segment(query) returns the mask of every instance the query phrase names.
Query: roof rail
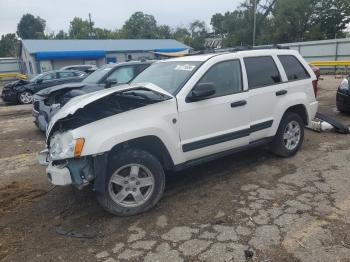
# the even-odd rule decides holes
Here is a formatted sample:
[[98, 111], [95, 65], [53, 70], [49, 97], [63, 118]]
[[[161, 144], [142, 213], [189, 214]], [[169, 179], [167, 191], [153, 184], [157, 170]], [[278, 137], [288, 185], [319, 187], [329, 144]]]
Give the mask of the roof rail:
[[257, 50], [274, 49], [289, 49], [289, 47], [285, 47], [280, 45], [275, 44], [273, 45], [254, 46], [240, 46], [232, 48], [229, 48], [228, 51], [231, 52], [245, 51], [250, 50]]
[[226, 53], [229, 53], [243, 51], [256, 50], [275, 49], [290, 49], [289, 47], [276, 44], [272, 45], [256, 46], [240, 46], [228, 48], [214, 49], [207, 49], [199, 51], [192, 53], [186, 54], [186, 56], [190, 56], [204, 54]]

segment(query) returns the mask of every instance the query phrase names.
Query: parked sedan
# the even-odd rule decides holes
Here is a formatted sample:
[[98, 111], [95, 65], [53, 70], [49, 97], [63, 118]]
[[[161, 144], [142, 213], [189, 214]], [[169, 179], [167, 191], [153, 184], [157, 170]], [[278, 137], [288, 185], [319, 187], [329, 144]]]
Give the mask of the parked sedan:
[[154, 61], [132, 61], [134, 62], [129, 62], [114, 64], [107, 64], [86, 77], [81, 83], [72, 83], [54, 86], [39, 92], [34, 96], [33, 115], [35, 118], [35, 123], [41, 131], [45, 131], [48, 124], [54, 114], [65, 104], [72, 98], [81, 95], [111, 87], [112, 85], [129, 83], [134, 78], [145, 69], [151, 65]]
[[72, 70], [58, 70], [54, 71], [51, 71], [40, 74], [33, 78], [29, 81], [21, 80], [13, 82], [9, 84], [4, 87], [1, 95], [2, 99], [6, 102], [26, 104], [32, 103], [33, 99], [33, 95], [39, 91], [56, 85], [71, 82], [80, 82], [86, 77], [86, 73], [80, 71]]
[[61, 68], [60, 70], [75, 70], [82, 71], [88, 74], [90, 74], [98, 69], [99, 68], [95, 65], [91, 65], [85, 64], [87, 65], [72, 65], [66, 66]]
[[349, 84], [350, 80], [350, 76], [347, 76], [349, 77], [343, 79], [337, 91], [336, 100], [337, 109], [341, 112], [349, 112], [350, 114], [350, 89]]

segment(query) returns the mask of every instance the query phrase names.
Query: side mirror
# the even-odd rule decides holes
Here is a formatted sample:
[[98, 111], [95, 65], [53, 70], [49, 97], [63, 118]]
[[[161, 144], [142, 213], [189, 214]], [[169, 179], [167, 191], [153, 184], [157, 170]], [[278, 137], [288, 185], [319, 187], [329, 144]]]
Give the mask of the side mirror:
[[106, 88], [110, 88], [113, 84], [114, 85], [118, 84], [118, 81], [115, 79], [109, 79], [105, 81], [105, 84]]
[[41, 84], [43, 81], [42, 77], [41, 79], [37, 79], [36, 82], [37, 84]]
[[199, 101], [204, 99], [215, 94], [216, 91], [213, 83], [199, 83], [193, 88], [188, 97], [189, 100], [192, 101]]

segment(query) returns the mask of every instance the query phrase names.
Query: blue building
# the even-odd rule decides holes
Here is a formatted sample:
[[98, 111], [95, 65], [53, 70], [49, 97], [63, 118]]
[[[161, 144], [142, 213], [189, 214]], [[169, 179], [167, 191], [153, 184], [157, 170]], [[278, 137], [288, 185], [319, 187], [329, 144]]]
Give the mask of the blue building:
[[122, 39], [118, 40], [21, 40], [20, 57], [25, 66], [25, 73], [30, 77], [42, 72], [61, 68], [62, 66], [81, 64], [94, 64], [98, 66], [108, 63], [123, 62], [128, 60], [153, 59], [161, 54], [174, 53], [188, 53], [191, 48], [173, 39]]

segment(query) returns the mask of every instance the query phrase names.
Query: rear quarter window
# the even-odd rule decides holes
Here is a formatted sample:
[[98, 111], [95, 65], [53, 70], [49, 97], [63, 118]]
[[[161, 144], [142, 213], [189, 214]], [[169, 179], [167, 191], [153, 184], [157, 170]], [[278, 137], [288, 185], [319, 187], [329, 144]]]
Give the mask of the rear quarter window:
[[291, 81], [300, 80], [310, 78], [310, 75], [301, 63], [295, 56], [291, 55], [279, 55], [278, 57], [286, 73], [288, 80]]
[[244, 58], [244, 61], [247, 73], [249, 89], [261, 88], [261, 87], [273, 85], [281, 82], [281, 77], [277, 67], [272, 57], [270, 56], [262, 56], [258, 57], [248, 57]]

